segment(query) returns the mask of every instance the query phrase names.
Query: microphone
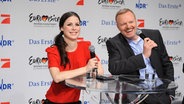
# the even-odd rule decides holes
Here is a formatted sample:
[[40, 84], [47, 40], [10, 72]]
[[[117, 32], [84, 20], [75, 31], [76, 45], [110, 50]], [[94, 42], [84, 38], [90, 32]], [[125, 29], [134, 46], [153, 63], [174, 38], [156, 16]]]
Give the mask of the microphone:
[[[95, 48], [92, 44], [90, 47], [89, 45], [90, 54], [91, 58], [94, 58], [96, 56], [95, 53]], [[95, 69], [92, 69], [92, 72], [96, 72], [96, 77], [98, 74], [97, 68], [93, 68]], [[87, 74], [87, 78], [89, 78], [94, 77], [90, 75], [92, 74], [90, 72], [88, 73]]]
[[[95, 47], [92, 45], [89, 47], [90, 53], [91, 58], [94, 58], [96, 56], [95, 53]], [[93, 72], [97, 71], [96, 67], [94, 70], [93, 68]]]
[[[140, 36], [143, 40], [147, 37], [143, 34], [141, 29], [137, 29], [136, 34]], [[154, 50], [157, 50], [157, 47], [153, 47]]]

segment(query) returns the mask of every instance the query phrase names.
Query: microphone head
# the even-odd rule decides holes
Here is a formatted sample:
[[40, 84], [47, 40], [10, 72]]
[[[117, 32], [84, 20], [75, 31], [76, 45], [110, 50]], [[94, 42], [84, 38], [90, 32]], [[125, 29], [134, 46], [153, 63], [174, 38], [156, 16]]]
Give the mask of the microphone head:
[[95, 47], [92, 45], [90, 46], [89, 47], [90, 52], [95, 52]]
[[137, 36], [138, 35], [142, 34], [142, 30], [141, 29], [137, 29], [136, 32]]
[[139, 35], [144, 41], [144, 37], [145, 38], [147, 37], [143, 34], [141, 29], [137, 29], [136, 34]]

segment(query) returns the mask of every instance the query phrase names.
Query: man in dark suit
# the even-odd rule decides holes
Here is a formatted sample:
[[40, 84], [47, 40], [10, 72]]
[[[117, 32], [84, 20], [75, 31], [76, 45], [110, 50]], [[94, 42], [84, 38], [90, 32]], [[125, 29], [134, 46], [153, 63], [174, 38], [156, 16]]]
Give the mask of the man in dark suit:
[[[146, 35], [147, 36], [143, 39], [136, 33], [137, 31], [137, 26], [136, 17], [132, 10], [125, 8], [117, 12], [115, 19], [116, 19], [117, 27], [119, 29], [120, 33], [113, 37], [108, 40], [107, 40], [106, 44], [108, 52], [109, 58], [109, 72], [114, 75], [126, 74], [133, 75], [139, 75], [141, 79], [145, 77], [145, 70], [149, 70], [151, 72], [155, 71], [156, 73], [156, 77], [161, 78], [169, 79], [173, 81], [174, 81], [174, 70], [173, 65], [169, 58], [168, 54], [164, 45], [162, 37], [159, 31], [159, 30], [146, 29], [142, 29], [142, 33]], [[158, 94], [151, 94], [140, 104], [169, 104], [171, 103], [171, 99], [174, 95], [174, 91], [170, 91], [170, 92]]]

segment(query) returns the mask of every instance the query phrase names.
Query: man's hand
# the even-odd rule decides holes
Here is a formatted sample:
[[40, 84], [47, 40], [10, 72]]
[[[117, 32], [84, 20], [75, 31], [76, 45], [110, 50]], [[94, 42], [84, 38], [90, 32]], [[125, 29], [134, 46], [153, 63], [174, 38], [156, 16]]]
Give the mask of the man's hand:
[[157, 45], [154, 41], [149, 38], [145, 38], [144, 40], [143, 51], [143, 56], [144, 54], [145, 58], [149, 58], [150, 57], [152, 48], [157, 47]]

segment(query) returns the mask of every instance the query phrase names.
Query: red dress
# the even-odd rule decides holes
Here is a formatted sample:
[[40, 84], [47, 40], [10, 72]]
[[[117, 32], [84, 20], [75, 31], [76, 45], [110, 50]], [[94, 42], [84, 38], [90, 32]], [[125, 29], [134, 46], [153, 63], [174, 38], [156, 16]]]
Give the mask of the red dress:
[[[73, 52], [67, 52], [68, 57], [70, 61], [70, 67], [69, 64], [67, 64], [65, 69], [63, 65], [62, 67], [60, 64], [60, 56], [56, 46], [49, 47], [46, 49], [48, 60], [48, 67], [59, 67], [60, 72], [61, 71], [68, 70], [72, 70], [77, 68], [84, 67], [87, 63], [90, 58], [90, 54], [89, 47], [91, 43], [86, 41], [80, 41], [79, 43], [78, 41], [78, 46], [76, 50]], [[79, 101], [80, 93], [80, 89], [72, 88], [65, 85], [64, 81], [60, 83], [56, 83], [53, 81], [51, 85], [46, 94], [46, 98], [51, 101], [56, 103], [60, 103], [75, 102]]]

